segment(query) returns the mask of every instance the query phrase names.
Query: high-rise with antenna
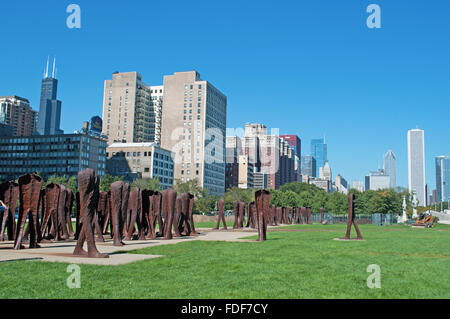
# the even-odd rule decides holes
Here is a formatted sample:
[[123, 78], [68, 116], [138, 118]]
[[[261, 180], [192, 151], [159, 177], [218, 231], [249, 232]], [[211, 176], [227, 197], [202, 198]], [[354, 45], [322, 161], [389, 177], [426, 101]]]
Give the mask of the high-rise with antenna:
[[40, 135], [55, 135], [65, 133], [60, 129], [61, 107], [62, 103], [57, 98], [57, 93], [58, 81], [56, 78], [56, 58], [54, 56], [52, 76], [49, 76], [49, 58], [48, 56], [44, 77], [42, 81], [40, 105], [37, 128], [37, 133]]

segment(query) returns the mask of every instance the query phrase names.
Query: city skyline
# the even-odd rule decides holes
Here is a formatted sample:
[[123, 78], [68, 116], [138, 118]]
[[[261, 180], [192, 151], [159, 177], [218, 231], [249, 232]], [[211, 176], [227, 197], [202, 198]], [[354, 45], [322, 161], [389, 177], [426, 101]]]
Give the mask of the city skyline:
[[[280, 134], [296, 134], [307, 146], [311, 140], [326, 133], [329, 159], [334, 171], [349, 180], [362, 181], [369, 168], [373, 167], [373, 159], [390, 148], [397, 155], [397, 186], [407, 187], [407, 149], [405, 141], [406, 132], [417, 125], [426, 131], [425, 150], [427, 183], [433, 190], [435, 186], [434, 157], [450, 153], [445, 143], [450, 137], [445, 129], [445, 117], [434, 118], [433, 114], [445, 114], [450, 97], [447, 91], [449, 63], [443, 58], [448, 52], [448, 44], [440, 40], [442, 33], [443, 13], [449, 4], [444, 4], [442, 10], [430, 10], [422, 0], [412, 4], [401, 1], [395, 4], [379, 1], [383, 14], [383, 30], [369, 30], [364, 27], [365, 5], [332, 4], [326, 9], [315, 4], [292, 4], [293, 11], [300, 16], [293, 29], [302, 40], [298, 45], [287, 41], [288, 36], [274, 37], [279, 27], [269, 33], [269, 42], [279, 42], [282, 48], [276, 57], [287, 56], [285, 60], [264, 66], [270, 71], [267, 76], [260, 63], [270, 54], [258, 51], [264, 41], [269, 26], [257, 16], [279, 12], [276, 7], [263, 2], [248, 19], [244, 17], [254, 8], [244, 5], [241, 13], [235, 13], [226, 7], [216, 24], [209, 18], [202, 18], [210, 27], [203, 36], [207, 40], [190, 42], [176, 35], [177, 27], [183, 23], [184, 17], [168, 30], [167, 39], [155, 32], [155, 41], [161, 40], [169, 46], [161, 52], [150, 51], [141, 43], [144, 54], [130, 52], [123, 48], [104, 56], [108, 42], [129, 31], [125, 24], [111, 25], [112, 33], [100, 40], [106, 16], [131, 9], [114, 3], [108, 8], [80, 0], [85, 23], [80, 31], [68, 30], [64, 25], [66, 16], [64, 4], [50, 6], [51, 2], [43, 1], [38, 4], [30, 2], [30, 12], [23, 12], [18, 4], [0, 3], [1, 12], [11, 12], [0, 23], [3, 29], [12, 31], [5, 35], [5, 41], [21, 38], [34, 49], [21, 52], [1, 52], [1, 96], [17, 95], [30, 100], [33, 110], [39, 110], [39, 82], [48, 55], [57, 55], [60, 67], [58, 100], [63, 101], [61, 126], [67, 133], [79, 129], [81, 123], [92, 116], [101, 114], [103, 83], [116, 70], [123, 72], [136, 71], [144, 75], [147, 83], [161, 85], [163, 75], [186, 70], [195, 69], [220, 88], [229, 97], [227, 127], [243, 128], [245, 122], [259, 122], [271, 127], [280, 127]], [[222, 29], [228, 13], [237, 19], [237, 27], [245, 29], [244, 36], [237, 36], [233, 43], [243, 45], [245, 36], [252, 36], [242, 55], [241, 63], [229, 50], [233, 63], [205, 57], [220, 53], [208, 37], [218, 31], [224, 42], [229, 40], [228, 29]], [[406, 3], [412, 12], [426, 12], [426, 24], [408, 24], [402, 11]], [[381, 122], [371, 123], [369, 115], [374, 107], [392, 113]], [[199, 57], [189, 53], [172, 53], [171, 48], [178, 45], [205, 50]], [[156, 23], [162, 22], [170, 14], [165, 4], [157, 4], [153, 9], [162, 14], [155, 15]], [[153, 7], [144, 3], [142, 12], [132, 15], [144, 27], [159, 26], [145, 23], [145, 9]], [[13, 17], [27, 25], [35, 22], [36, 28], [6, 28]], [[313, 20], [318, 17], [329, 35], [317, 29], [311, 30], [307, 25], [318, 26]], [[345, 40], [339, 35], [343, 31], [353, 33], [358, 40]], [[335, 56], [324, 53], [318, 58], [313, 57], [328, 48], [335, 49]], [[425, 43], [431, 46], [432, 54], [417, 48]], [[340, 45], [335, 42], [324, 44], [335, 35], [344, 42]], [[348, 63], [349, 48], [355, 49], [351, 57], [362, 56]], [[311, 46], [313, 35], [325, 40]], [[399, 36], [406, 32], [410, 36], [398, 43]], [[41, 33], [47, 34], [47, 40], [39, 43]], [[262, 27], [260, 31], [250, 27], [253, 22]], [[271, 112], [274, 100], [280, 112]], [[283, 87], [278, 84], [276, 78], [284, 78]], [[348, 89], [357, 82], [355, 94]], [[309, 154], [309, 147], [304, 147], [301, 154]], [[394, 54], [388, 48], [393, 44], [397, 48]], [[83, 65], [90, 75], [79, 71]], [[194, 11], [200, 7], [196, 6], [184, 9]], [[364, 77], [367, 73], [372, 73], [372, 79]], [[308, 51], [299, 49], [309, 44]], [[208, 3], [208, 10], [217, 5]], [[356, 43], [362, 43], [362, 47], [355, 48]], [[257, 52], [257, 60], [250, 59]], [[14, 12], [24, 13], [19, 18]], [[288, 72], [281, 71], [289, 65]], [[325, 93], [318, 96], [318, 89]], [[346, 76], [338, 75], [345, 70]], [[49, 19], [53, 15], [60, 19]], [[256, 45], [256, 50], [248, 47]]]

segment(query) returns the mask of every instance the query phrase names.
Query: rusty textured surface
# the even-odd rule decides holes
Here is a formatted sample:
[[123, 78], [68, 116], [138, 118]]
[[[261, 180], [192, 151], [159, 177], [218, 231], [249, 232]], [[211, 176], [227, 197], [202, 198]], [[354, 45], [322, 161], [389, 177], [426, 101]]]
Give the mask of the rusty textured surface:
[[233, 203], [233, 208], [234, 218], [235, 216], [234, 222], [233, 229], [235, 229], [239, 228], [239, 222], [240, 224], [239, 215], [239, 210], [240, 202], [237, 200], [236, 199]]
[[174, 189], [167, 189], [162, 192], [162, 209], [164, 220], [164, 240], [168, 240], [173, 238], [172, 231], [173, 220], [174, 216], [175, 208], [177, 193]]
[[244, 202], [240, 202], [239, 205], [239, 228], [243, 228], [245, 223], [245, 206], [246, 206]]
[[113, 246], [123, 246], [121, 228], [122, 222], [121, 222], [123, 214], [122, 213], [123, 204], [125, 190], [126, 184], [122, 181], [118, 181], [111, 184], [110, 191], [110, 199], [111, 221], [112, 227], [111, 231], [113, 238]]
[[220, 223], [222, 222], [224, 227], [222, 228], [226, 230], [227, 228], [224, 213], [224, 199], [220, 199], [218, 202], [218, 218], [217, 225], [214, 229], [218, 230], [220, 227]]
[[59, 184], [51, 183], [45, 187], [44, 193], [45, 198], [44, 213], [43, 218], [41, 221], [41, 227], [40, 229], [41, 233], [41, 237], [47, 239], [56, 239], [55, 234], [51, 234], [53, 225], [57, 222], [57, 212], [59, 204], [60, 188]]
[[34, 174], [27, 174], [19, 177], [19, 192], [20, 204], [14, 246], [14, 250], [23, 249], [22, 242], [24, 238], [24, 227], [27, 216], [30, 230], [29, 248], [39, 248], [38, 242], [39, 232], [38, 207], [41, 194], [42, 182], [42, 178]]
[[195, 197], [194, 195], [189, 193], [189, 203], [188, 218], [188, 222], [190, 231], [191, 232], [186, 235], [189, 236], [194, 236], [198, 235], [197, 231], [195, 230], [195, 226], [193, 214], [194, 203], [195, 201]]
[[[94, 170], [90, 169], [87, 169], [78, 173], [78, 181], [80, 204], [81, 226], [81, 230], [73, 254], [79, 256], [85, 256], [91, 258], [109, 258], [109, 255], [101, 253], [97, 250], [94, 234], [93, 219], [97, 211], [99, 195], [99, 180]], [[88, 251], [86, 252], [83, 248], [85, 242], [87, 243]]]
[[248, 210], [247, 227], [249, 227], [255, 229], [257, 228], [257, 218], [256, 213], [257, 215], [256, 206], [256, 202], [250, 202], [248, 206]]
[[324, 222], [323, 221], [324, 212], [324, 208], [320, 208], [320, 223]]
[[99, 199], [97, 209], [98, 222], [100, 226], [102, 234], [106, 234], [107, 229], [110, 218], [109, 206], [108, 202], [109, 202], [108, 192], [103, 191], [99, 191]]
[[159, 192], [155, 192], [152, 196], [153, 204], [153, 215], [154, 213], [153, 227], [156, 231], [156, 223], [158, 223], [158, 230], [157, 236], [162, 237], [164, 236], [164, 222], [162, 216], [161, 210], [162, 206], [162, 194]]
[[73, 207], [74, 199], [74, 194], [72, 190], [70, 189], [66, 189], [67, 193], [66, 201], [64, 209], [65, 211], [66, 220], [66, 224], [68, 229], [68, 233], [69, 237], [73, 237], [74, 236], [74, 232], [72, 224], [72, 220], [71, 215]]
[[130, 219], [130, 215], [128, 209], [128, 204], [130, 193], [130, 184], [125, 182], [123, 183], [122, 192], [122, 200], [121, 213], [121, 217], [119, 221], [120, 229], [123, 238], [127, 236], [129, 219]]
[[357, 235], [357, 240], [361, 240], [363, 239], [356, 221], [355, 216], [354, 209], [355, 199], [355, 195], [353, 194], [349, 194], [348, 199], [348, 217], [346, 234], [344, 238], [343, 239], [349, 240], [350, 238], [351, 228], [352, 224], [354, 225]]
[[184, 218], [187, 214], [188, 203], [188, 199], [187, 198], [182, 196], [178, 196], [176, 199], [176, 207], [172, 224], [173, 224], [174, 234], [173, 236], [177, 238], [181, 237], [181, 232], [184, 231]]
[[154, 228], [154, 224], [153, 201], [153, 196], [154, 192], [150, 190], [142, 190], [141, 194], [142, 202], [142, 225], [144, 232], [145, 239], [156, 239], [156, 233]]
[[311, 217], [311, 207], [307, 207], [306, 209], [307, 217], [307, 224], [312, 224]]
[[[137, 239], [144, 239], [144, 231], [142, 221], [142, 203], [141, 190], [136, 186], [131, 192], [129, 196], [128, 206], [127, 208], [128, 212], [127, 214], [128, 218], [127, 227], [128, 231], [124, 240], [131, 240], [134, 236]], [[136, 228], [137, 223], [137, 232], [135, 232]]]
[[66, 216], [66, 212], [65, 210], [67, 198], [67, 189], [64, 185], [60, 185], [60, 193], [58, 205], [57, 218], [57, 224], [55, 225], [56, 233], [56, 237], [60, 240], [65, 240], [69, 239], [69, 235], [67, 227]]
[[0, 241], [10, 240], [14, 240], [15, 232], [16, 228], [15, 215], [16, 208], [19, 197], [19, 186], [17, 183], [10, 181], [0, 184], [0, 198], [5, 204], [8, 208], [0, 215], [0, 223], [1, 227], [0, 232]]
[[266, 241], [267, 222], [266, 222], [269, 214], [270, 204], [270, 192], [264, 190], [260, 190], [255, 193], [256, 220], [258, 232], [258, 241]]

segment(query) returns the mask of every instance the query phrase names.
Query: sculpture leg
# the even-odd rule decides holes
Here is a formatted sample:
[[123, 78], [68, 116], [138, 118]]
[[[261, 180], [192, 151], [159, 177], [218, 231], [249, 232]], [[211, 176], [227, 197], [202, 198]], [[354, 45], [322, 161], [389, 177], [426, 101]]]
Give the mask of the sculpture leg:
[[92, 219], [98, 205], [98, 180], [93, 169], [88, 169], [78, 173], [78, 180], [80, 192], [80, 213], [82, 216], [82, 229], [74, 251], [74, 255], [87, 255], [83, 248], [84, 242], [87, 241], [88, 251], [87, 256], [91, 258], [110, 258], [107, 254], [100, 253], [97, 249], [95, 244], [94, 231], [92, 225]]

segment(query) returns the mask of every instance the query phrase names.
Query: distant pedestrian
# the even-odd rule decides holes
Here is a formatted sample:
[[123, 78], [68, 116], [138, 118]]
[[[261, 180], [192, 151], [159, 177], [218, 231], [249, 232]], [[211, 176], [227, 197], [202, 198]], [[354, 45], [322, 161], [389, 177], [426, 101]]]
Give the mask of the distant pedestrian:
[[2, 201], [0, 199], [0, 213], [4, 213], [7, 208], [6, 204]]

